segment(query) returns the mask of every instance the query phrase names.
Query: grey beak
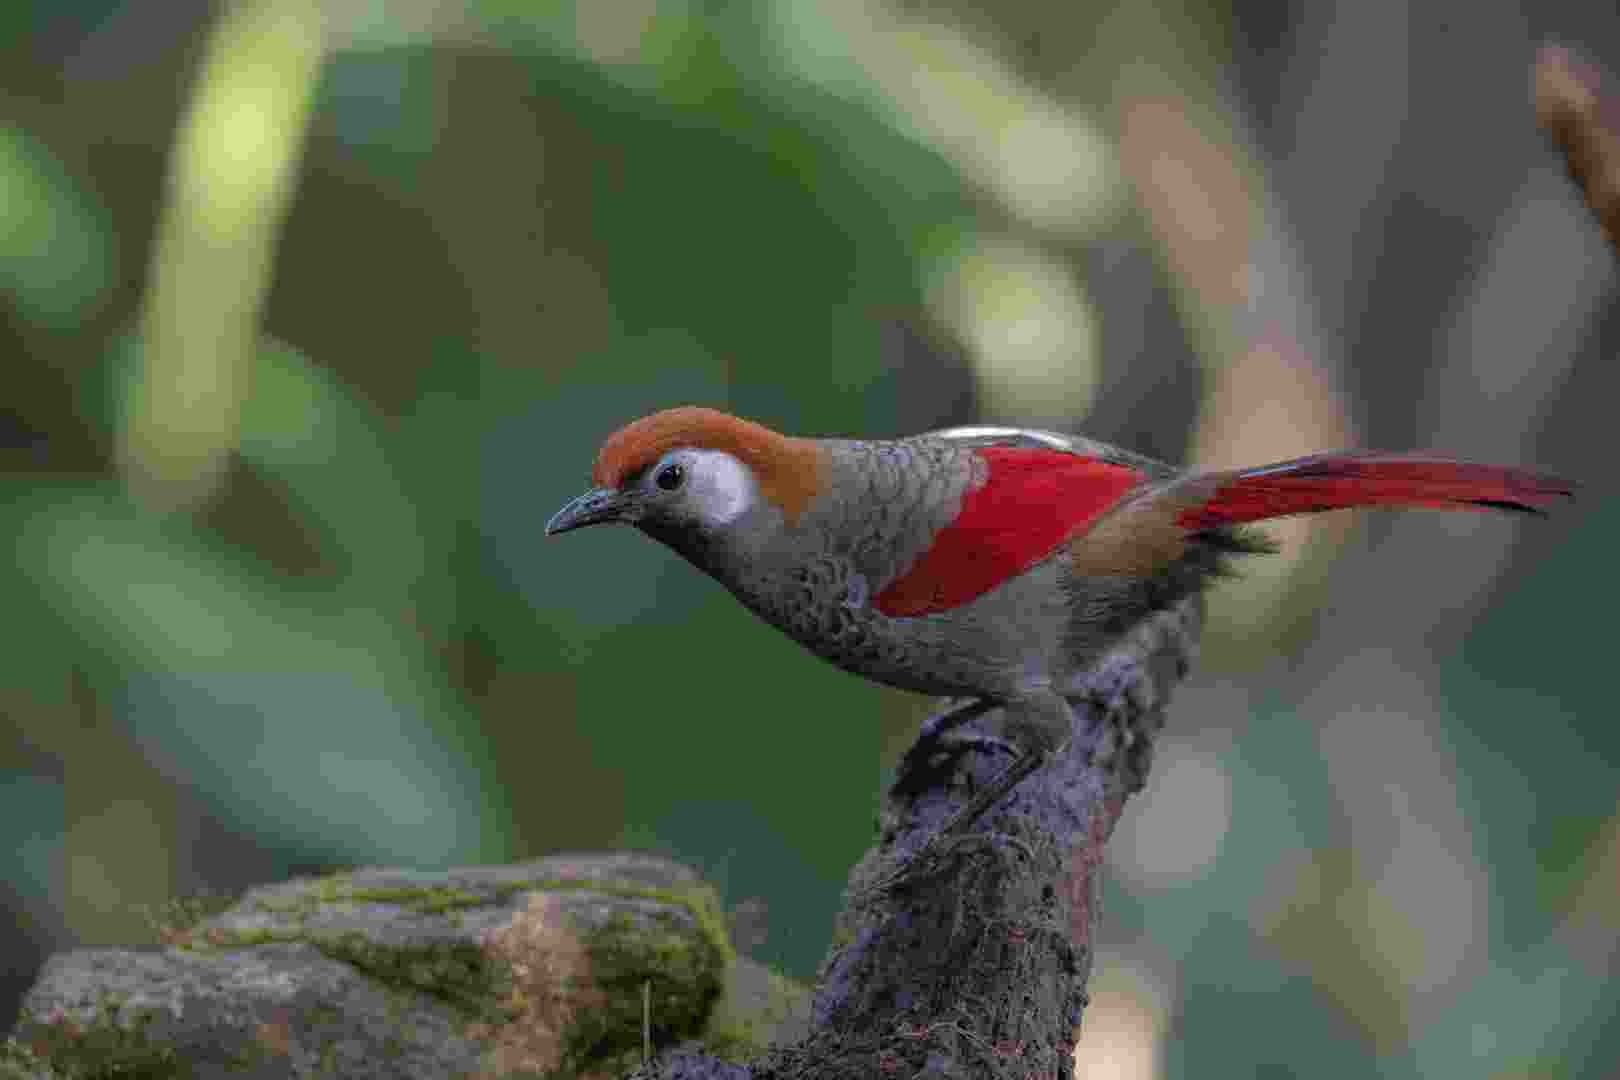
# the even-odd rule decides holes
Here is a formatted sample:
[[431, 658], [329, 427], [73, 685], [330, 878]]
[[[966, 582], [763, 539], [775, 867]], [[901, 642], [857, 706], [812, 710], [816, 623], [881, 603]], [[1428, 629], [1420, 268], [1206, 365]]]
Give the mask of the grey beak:
[[546, 535], [554, 535], [590, 525], [623, 520], [629, 515], [633, 498], [630, 494], [611, 488], [595, 488], [578, 496], [566, 504], [550, 519], [545, 528]]

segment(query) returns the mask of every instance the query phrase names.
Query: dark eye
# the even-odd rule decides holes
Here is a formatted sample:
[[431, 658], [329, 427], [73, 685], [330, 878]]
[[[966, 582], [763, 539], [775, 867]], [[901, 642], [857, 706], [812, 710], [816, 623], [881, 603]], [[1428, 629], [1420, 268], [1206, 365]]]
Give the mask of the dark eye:
[[654, 478], [657, 486], [664, 491], [673, 491], [682, 486], [686, 477], [686, 470], [682, 465], [675, 463], [670, 463], [659, 469]]

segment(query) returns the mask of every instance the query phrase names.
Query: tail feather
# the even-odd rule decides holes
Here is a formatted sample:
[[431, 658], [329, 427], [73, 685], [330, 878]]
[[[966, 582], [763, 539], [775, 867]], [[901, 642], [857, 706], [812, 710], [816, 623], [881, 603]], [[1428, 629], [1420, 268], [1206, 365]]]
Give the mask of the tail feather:
[[1208, 497], [1180, 512], [1176, 523], [1193, 531], [1293, 515], [1362, 506], [1399, 506], [1543, 513], [1550, 503], [1573, 496], [1572, 486], [1558, 478], [1533, 471], [1420, 456], [1366, 452], [1348, 452], [1316, 455], [1256, 468], [1201, 478], [1214, 485]]

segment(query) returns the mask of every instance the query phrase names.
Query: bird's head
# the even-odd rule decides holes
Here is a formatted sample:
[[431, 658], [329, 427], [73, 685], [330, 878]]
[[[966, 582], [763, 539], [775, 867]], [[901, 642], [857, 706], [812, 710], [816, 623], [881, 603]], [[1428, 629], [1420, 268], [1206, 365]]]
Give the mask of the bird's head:
[[817, 491], [821, 478], [822, 454], [813, 441], [785, 436], [755, 423], [708, 408], [680, 406], [640, 418], [609, 436], [598, 452], [593, 471], [593, 487], [564, 506], [545, 527], [548, 536], [600, 523], [619, 522], [633, 525], [689, 555], [693, 547], [707, 547], [717, 537], [744, 527], [795, 522]]

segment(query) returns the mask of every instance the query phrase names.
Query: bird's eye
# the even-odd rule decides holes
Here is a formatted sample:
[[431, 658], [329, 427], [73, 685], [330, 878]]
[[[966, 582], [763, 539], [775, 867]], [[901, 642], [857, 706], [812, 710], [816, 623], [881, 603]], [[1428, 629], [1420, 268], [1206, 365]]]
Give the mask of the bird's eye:
[[657, 486], [664, 491], [673, 491], [681, 487], [686, 477], [686, 470], [681, 464], [671, 463], [664, 466], [657, 471], [654, 479]]

